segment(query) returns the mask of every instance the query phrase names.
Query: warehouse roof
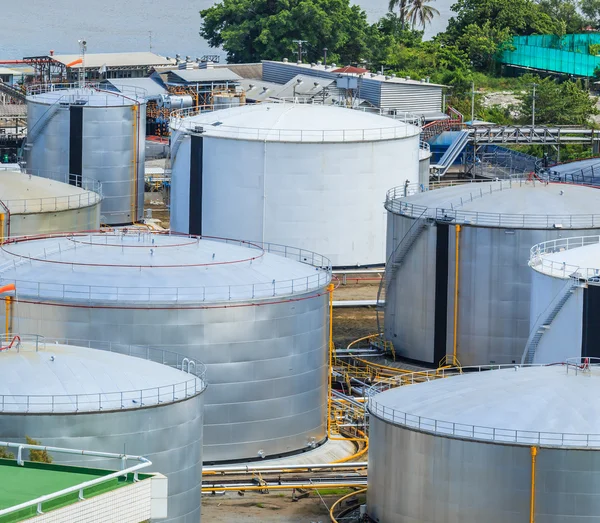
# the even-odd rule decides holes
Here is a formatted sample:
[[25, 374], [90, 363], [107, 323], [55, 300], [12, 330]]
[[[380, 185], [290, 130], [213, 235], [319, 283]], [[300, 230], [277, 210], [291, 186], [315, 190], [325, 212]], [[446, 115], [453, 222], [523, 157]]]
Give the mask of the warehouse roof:
[[583, 372], [574, 365], [511, 367], [506, 369], [464, 373], [453, 377], [399, 387], [372, 397], [369, 407], [371, 413], [394, 424], [447, 436], [512, 443], [574, 446], [600, 447], [600, 403], [596, 400], [600, 394], [600, 368], [595, 365]]
[[[201, 392], [205, 386], [200, 377], [151, 360], [165, 361], [161, 354], [171, 354], [156, 350], [148, 356], [144, 347], [139, 349], [140, 358], [119, 353], [51, 342], [22, 335], [20, 345], [15, 342], [11, 347], [7, 341], [2, 341], [3, 349], [0, 353], [0, 364], [6, 376], [0, 383], [0, 395], [3, 405], [3, 412], [76, 412], [136, 408], [176, 401], [173, 391], [185, 399], [185, 390]], [[115, 345], [114, 350], [125, 350], [129, 347]]]
[[210, 69], [178, 69], [169, 71], [169, 83], [173, 82], [184, 83], [200, 83], [223, 82], [236, 82], [242, 79], [240, 76], [226, 68], [214, 68]]
[[204, 239], [182, 235], [153, 234], [141, 231], [122, 230], [114, 233], [78, 234], [68, 236], [9, 242], [0, 249], [0, 285], [16, 281], [18, 295], [72, 301], [140, 301], [145, 303], [164, 302], [223, 303], [278, 298], [322, 290], [330, 281], [329, 260], [309, 251], [271, 244], [262, 245], [232, 240]]
[[385, 206], [389, 211], [415, 218], [421, 215], [451, 222], [485, 226], [512, 228], [590, 228], [600, 227], [600, 215], [595, 214], [600, 210], [600, 191], [590, 187], [522, 180], [463, 183], [451, 187], [436, 188], [405, 197], [405, 187], [394, 188], [388, 192]]
[[[166, 66], [175, 64], [175, 60], [166, 58], [157, 54], [150, 52], [130, 52], [128, 53], [87, 53], [85, 56], [85, 67], [88, 69], [99, 68], [105, 65], [107, 68], [118, 67]], [[81, 56], [77, 54], [67, 54], [63, 55], [54, 55], [52, 58], [56, 61], [66, 65], [78, 60]], [[70, 67], [77, 69], [81, 67], [81, 64], [76, 64]]]
[[299, 142], [341, 142], [374, 141], [405, 138], [420, 135], [420, 128], [399, 121], [357, 110], [306, 103], [264, 103], [255, 105], [250, 105], [210, 112], [204, 112], [192, 117], [171, 119], [172, 128], [194, 131], [198, 126], [202, 126], [205, 135], [236, 139]]

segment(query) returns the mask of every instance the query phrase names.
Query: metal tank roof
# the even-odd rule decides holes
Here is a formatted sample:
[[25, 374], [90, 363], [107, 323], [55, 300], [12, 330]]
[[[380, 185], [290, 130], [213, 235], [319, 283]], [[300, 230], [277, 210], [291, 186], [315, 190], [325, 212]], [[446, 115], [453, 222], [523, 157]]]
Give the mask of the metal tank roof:
[[65, 183], [68, 179], [68, 175], [56, 175], [55, 178], [61, 178], [65, 181], [35, 176], [17, 171], [0, 169], [0, 201], [7, 207], [11, 214], [26, 214], [50, 212], [55, 212], [86, 207], [98, 203], [101, 199], [101, 187], [99, 183], [91, 180], [85, 180], [84, 187], [88, 187], [90, 190]]
[[394, 424], [450, 437], [531, 445], [586, 447], [600, 448], [600, 405], [596, 399], [600, 394], [600, 366], [593, 364], [586, 369], [586, 360], [574, 359], [570, 364], [526, 367], [510, 366], [495, 370], [474, 369], [448, 378], [436, 379], [432, 372], [431, 381], [395, 388], [372, 397], [369, 404], [371, 414]]
[[531, 268], [541, 273], [563, 279], [572, 278], [591, 280], [591, 283], [600, 283], [600, 236], [563, 238], [545, 242], [536, 245], [531, 248], [529, 264]]
[[202, 108], [185, 109], [177, 112], [171, 117], [171, 127], [175, 130], [194, 132], [201, 132], [206, 136], [255, 141], [310, 142], [350, 142], [392, 140], [416, 136], [420, 134], [419, 127], [407, 123], [357, 110], [316, 104], [290, 103], [263, 103], [254, 105], [247, 105], [213, 111], [202, 111]]
[[251, 243], [235, 240], [198, 238], [185, 235], [163, 234], [126, 229], [113, 232], [86, 233], [35, 238], [10, 240], [0, 247], [0, 285], [16, 282], [18, 297], [34, 297], [51, 300], [86, 302], [97, 301], [139, 302], [150, 303], [158, 302], [227, 303], [290, 297], [323, 289], [331, 281], [330, 260], [312, 252], [280, 245]]
[[518, 179], [512, 180], [463, 183], [452, 186], [432, 184], [429, 190], [415, 194], [413, 188], [400, 186], [392, 189], [386, 195], [385, 207], [390, 212], [415, 218], [426, 217], [448, 222], [480, 226], [511, 228], [551, 229], [560, 228], [600, 228], [600, 214], [596, 214], [600, 208], [600, 191], [589, 187]]
[[131, 106], [140, 103], [145, 103], [146, 94], [145, 90], [130, 86], [122, 88], [122, 92], [118, 92], [107, 90], [99, 85], [91, 85], [84, 87], [80, 87], [73, 85], [57, 88], [51, 84], [47, 85], [34, 86], [28, 90], [27, 97], [28, 102], [48, 105], [52, 105], [58, 102], [59, 104], [80, 105], [87, 107], [110, 107]]
[[177, 401], [201, 393], [205, 387], [203, 365], [173, 353], [156, 349], [118, 345], [102, 347], [101, 350], [64, 344], [36, 336], [18, 336], [0, 337], [0, 363], [5, 377], [0, 382], [0, 412], [33, 413], [52, 413], [91, 412], [140, 408]]

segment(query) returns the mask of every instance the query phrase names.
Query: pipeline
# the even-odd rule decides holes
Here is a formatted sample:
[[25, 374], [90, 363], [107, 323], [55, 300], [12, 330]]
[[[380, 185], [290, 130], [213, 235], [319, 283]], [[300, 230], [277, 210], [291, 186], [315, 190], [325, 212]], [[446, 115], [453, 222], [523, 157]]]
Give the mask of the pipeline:
[[334, 523], [341, 523], [334, 517], [334, 512], [337, 506], [347, 499], [367, 492], [366, 488], [354, 492], [344, 496], [336, 501], [332, 506], [329, 513], [331, 522]]
[[459, 293], [459, 253], [460, 237], [461, 225], [457, 224], [455, 228], [455, 277], [454, 300], [454, 313], [453, 326], [454, 330], [453, 345], [453, 365], [457, 360], [458, 324], [459, 305], [458, 303]]
[[285, 490], [302, 489], [306, 490], [348, 488], [366, 485], [366, 478], [363, 480], [356, 480], [351, 482], [327, 483], [318, 484], [312, 483], [292, 483], [284, 485], [268, 485], [270, 484], [261, 485], [225, 486], [203, 486], [201, 492], [205, 493], [235, 491], [254, 491], [277, 490]]
[[531, 452], [531, 487], [530, 510], [530, 523], [535, 523], [535, 486], [536, 464], [536, 459], [538, 451], [538, 447], [532, 446], [530, 450]]
[[[9, 296], [5, 296], [5, 335], [8, 339], [10, 331], [10, 316], [11, 304], [12, 298]], [[8, 292], [16, 292], [16, 286], [13, 282], [12, 284], [8, 284], [0, 287], [0, 294]]]
[[203, 474], [220, 474], [241, 473], [264, 472], [277, 472], [306, 471], [311, 472], [317, 470], [325, 470], [330, 471], [341, 470], [345, 470], [349, 469], [353, 471], [366, 468], [368, 463], [366, 462], [354, 462], [350, 463], [341, 463], [337, 464], [333, 463], [298, 464], [260, 465], [239, 465], [208, 467], [203, 467]]

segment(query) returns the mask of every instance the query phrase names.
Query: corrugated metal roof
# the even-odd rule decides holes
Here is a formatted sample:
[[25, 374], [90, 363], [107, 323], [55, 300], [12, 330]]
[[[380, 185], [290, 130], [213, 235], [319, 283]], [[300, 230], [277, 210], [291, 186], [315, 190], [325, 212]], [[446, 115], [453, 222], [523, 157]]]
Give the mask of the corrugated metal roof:
[[24, 104], [0, 104], [0, 117], [26, 117], [27, 113], [27, 106]]
[[[102, 67], [104, 65], [109, 68], [112, 67], [125, 67], [129, 66], [133, 67], [140, 66], [162, 66], [174, 64], [175, 60], [166, 58], [157, 54], [149, 52], [132, 52], [130, 53], [90, 53], [85, 55], [85, 67], [90, 69]], [[66, 65], [81, 58], [78, 54], [67, 54], [65, 55], [55, 55], [51, 58]], [[81, 63], [71, 67], [76, 69], [81, 67]]]
[[20, 71], [13, 69], [4, 67], [0, 67], [0, 75], [6, 75], [21, 76], [23, 73]]
[[236, 82], [242, 79], [239, 75], [226, 68], [214, 68], [212, 69], [195, 69], [173, 70], [169, 72], [169, 82], [176, 81], [180, 83], [200, 83], [223, 82]]
[[253, 64], [229, 64], [215, 65], [214, 68], [226, 68], [237, 74], [241, 77], [247, 79], [262, 79], [262, 74], [263, 68], [262, 63], [257, 63]]
[[123, 87], [126, 92], [128, 88], [141, 89], [145, 91], [147, 99], [157, 98], [164, 94], [168, 94], [168, 90], [155, 79], [153, 78], [133, 78], [129, 79], [109, 79], [102, 82], [103, 85], [108, 84], [121, 93]]

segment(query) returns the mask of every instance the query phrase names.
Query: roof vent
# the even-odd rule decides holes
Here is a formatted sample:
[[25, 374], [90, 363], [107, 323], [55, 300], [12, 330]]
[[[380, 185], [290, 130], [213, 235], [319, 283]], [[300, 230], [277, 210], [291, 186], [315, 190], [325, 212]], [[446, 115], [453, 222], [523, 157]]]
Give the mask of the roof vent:
[[317, 65], [314, 63], [312, 63], [310, 64], [311, 68], [315, 67]]
[[251, 83], [249, 85], [249, 90], [250, 90], [254, 89], [255, 85]]
[[288, 63], [288, 59], [287, 58], [283, 58], [283, 62], [286, 63]]
[[[220, 121], [218, 121], [213, 123], [212, 122], [212, 126], [217, 127], [222, 125], [224, 123]], [[201, 127], [202, 130], [199, 132], [203, 132], [203, 128]]]
[[332, 62], [331, 67], [335, 69], [337, 66], [334, 62], [333, 64]]
[[430, 76], [427, 76], [425, 80], [426, 80], [427, 83], [430, 83]]
[[318, 60], [320, 61], [317, 61], [317, 66], [321, 66], [322, 65], [322, 61]]
[[193, 132], [201, 134], [204, 133], [204, 127], [202, 126], [194, 126], [193, 128]]
[[392, 78], [396, 78], [396, 74], [394, 73], [392, 73], [391, 76]]
[[426, 82], [425, 81], [425, 79], [423, 78], [419, 81], [422, 83]]
[[406, 80], [411, 80], [411, 77], [410, 76], [406, 76], [405, 79]]
[[387, 76], [386, 74], [385, 79], [386, 80], [390, 80], [391, 78], [391, 76]]
[[370, 73], [370, 77], [373, 78], [377, 76], [377, 74], [375, 73]]

